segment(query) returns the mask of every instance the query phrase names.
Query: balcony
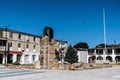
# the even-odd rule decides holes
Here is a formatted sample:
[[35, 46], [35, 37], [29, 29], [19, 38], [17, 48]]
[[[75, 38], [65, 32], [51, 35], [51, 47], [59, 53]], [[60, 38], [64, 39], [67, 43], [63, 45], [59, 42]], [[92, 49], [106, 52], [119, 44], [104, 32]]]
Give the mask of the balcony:
[[96, 55], [103, 55], [103, 53], [96, 53]]
[[116, 52], [118, 53], [115, 53], [115, 55], [120, 55], [120, 52]]
[[88, 53], [88, 55], [93, 55], [93, 53]]
[[103, 49], [96, 49], [96, 55], [103, 55]]
[[5, 47], [4, 46], [0, 46], [0, 51], [5, 51]]
[[114, 52], [116, 56], [117, 55], [120, 55], [120, 48], [116, 48]]
[[93, 49], [88, 49], [88, 55], [93, 55], [95, 50]]
[[107, 52], [106, 55], [112, 55], [112, 53]]
[[107, 55], [112, 55], [112, 49], [107, 49], [106, 54]]

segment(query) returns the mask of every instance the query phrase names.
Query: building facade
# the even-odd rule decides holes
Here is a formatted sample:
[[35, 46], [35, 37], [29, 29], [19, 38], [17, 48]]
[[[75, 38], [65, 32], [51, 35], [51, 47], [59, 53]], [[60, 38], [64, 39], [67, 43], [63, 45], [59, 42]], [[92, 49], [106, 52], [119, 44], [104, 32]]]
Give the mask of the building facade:
[[94, 62], [98, 63], [105, 62], [117, 63], [120, 62], [120, 45], [112, 45], [106, 48], [106, 52], [104, 48], [105, 47], [101, 47], [90, 49], [88, 49], [87, 62], [89, 63]]
[[79, 62], [87, 63], [87, 59], [88, 51], [87, 49], [79, 49], [78, 51], [77, 49], [78, 61]]
[[64, 58], [66, 54], [68, 46], [68, 42], [66, 41], [60, 40], [56, 40], [56, 44], [57, 50], [59, 53], [60, 57], [60, 61], [58, 62], [64, 62]]
[[34, 62], [39, 60], [40, 50], [40, 45], [41, 37], [36, 35], [26, 33], [17, 31], [4, 28], [0, 28], [0, 64], [4, 64], [15, 63], [16, 61], [21, 63], [22, 64], [33, 64]]

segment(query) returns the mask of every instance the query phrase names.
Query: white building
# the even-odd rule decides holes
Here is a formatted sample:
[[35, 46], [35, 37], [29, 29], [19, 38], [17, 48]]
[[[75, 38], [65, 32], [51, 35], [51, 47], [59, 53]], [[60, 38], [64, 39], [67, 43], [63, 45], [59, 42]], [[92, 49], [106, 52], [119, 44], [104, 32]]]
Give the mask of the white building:
[[106, 53], [104, 47], [100, 47], [91, 49], [88, 50], [87, 60], [89, 60], [86, 62], [90, 63], [94, 61], [98, 63], [101, 62], [108, 62], [115, 63], [120, 62], [120, 45], [112, 45], [106, 48]]
[[86, 49], [79, 49], [78, 51], [77, 49], [78, 61], [79, 62], [87, 63], [87, 58], [88, 50]]
[[60, 58], [61, 59], [60, 62], [64, 62], [64, 58], [67, 51], [68, 46], [68, 42], [67, 41], [57, 40], [56, 41], [57, 51], [59, 52]]

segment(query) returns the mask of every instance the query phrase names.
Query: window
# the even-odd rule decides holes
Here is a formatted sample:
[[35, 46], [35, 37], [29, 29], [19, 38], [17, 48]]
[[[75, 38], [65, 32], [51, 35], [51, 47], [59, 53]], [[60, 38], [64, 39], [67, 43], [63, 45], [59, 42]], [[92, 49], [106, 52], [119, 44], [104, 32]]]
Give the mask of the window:
[[9, 47], [12, 47], [12, 42], [10, 42], [8, 43]]
[[29, 56], [30, 55], [26, 54], [24, 60], [25, 58], [25, 64], [28, 64], [29, 62]]
[[94, 53], [94, 49], [88, 49], [88, 53]]
[[36, 55], [32, 55], [33, 61], [34, 62], [36, 58]]
[[30, 42], [30, 40], [29, 36], [26, 36], [25, 38], [26, 42]]
[[18, 37], [18, 39], [21, 39], [21, 34], [19, 34]]
[[9, 34], [9, 38], [13, 38], [13, 33], [11, 31]]
[[96, 49], [96, 53], [103, 53], [103, 49]]
[[29, 42], [29, 39], [26, 41]]
[[36, 45], [33, 45], [33, 49], [37, 48], [36, 47]]
[[3, 46], [3, 41], [0, 41], [0, 46]]
[[21, 43], [18, 43], [18, 48], [21, 48]]
[[112, 53], [112, 49], [108, 49], [108, 53]]
[[116, 51], [116, 53], [120, 53], [120, 48], [117, 48]]
[[33, 40], [35, 43], [36, 38], [34, 35]]
[[29, 46], [30, 45], [26, 44], [26, 48], [29, 48]]
[[3, 37], [3, 32], [4, 31], [0, 30], [0, 37]]

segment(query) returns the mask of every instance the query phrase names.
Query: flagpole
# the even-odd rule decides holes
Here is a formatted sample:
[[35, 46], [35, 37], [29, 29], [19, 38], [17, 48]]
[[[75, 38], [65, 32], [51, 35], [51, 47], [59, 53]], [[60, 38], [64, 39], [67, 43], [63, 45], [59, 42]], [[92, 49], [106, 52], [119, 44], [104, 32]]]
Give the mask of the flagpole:
[[106, 28], [105, 15], [105, 9], [103, 7], [103, 19], [104, 31], [104, 51], [105, 49], [103, 56], [104, 56], [103, 59], [105, 63], [106, 57], [105, 59], [106, 51]]

